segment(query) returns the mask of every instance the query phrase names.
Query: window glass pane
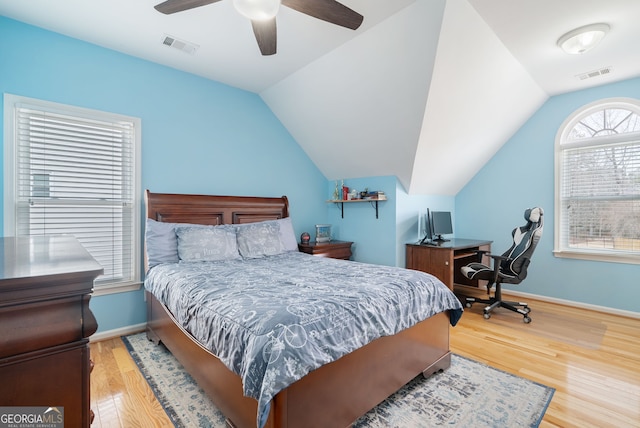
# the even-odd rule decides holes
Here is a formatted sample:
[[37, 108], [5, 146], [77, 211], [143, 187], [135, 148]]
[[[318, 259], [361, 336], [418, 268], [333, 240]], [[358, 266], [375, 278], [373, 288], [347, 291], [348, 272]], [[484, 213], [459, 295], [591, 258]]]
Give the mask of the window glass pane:
[[[560, 148], [556, 155], [560, 157], [558, 186], [556, 190], [559, 203], [558, 209], [559, 235], [556, 240], [556, 249], [562, 251], [573, 250], [604, 254], [640, 254], [640, 139], [638, 135], [640, 131], [640, 102], [637, 109], [607, 107], [588, 114], [572, 127], [565, 140], [559, 142]], [[570, 146], [562, 147], [566, 142], [574, 142]], [[617, 135], [617, 139], [606, 138], [612, 135]]]
[[567, 141], [572, 141], [589, 138], [628, 133], [636, 132], [640, 132], [640, 116], [630, 110], [617, 108], [611, 108], [598, 111], [587, 116], [581, 120], [572, 128], [567, 137]]
[[137, 280], [137, 237], [136, 224], [138, 205], [136, 201], [137, 189], [135, 165], [136, 123], [132, 120], [113, 120], [110, 115], [94, 112], [93, 117], [77, 116], [43, 108], [19, 106], [15, 110], [15, 177], [16, 183], [15, 206], [15, 234], [20, 235], [73, 234], [104, 268], [104, 274], [96, 280], [96, 284], [130, 283]]

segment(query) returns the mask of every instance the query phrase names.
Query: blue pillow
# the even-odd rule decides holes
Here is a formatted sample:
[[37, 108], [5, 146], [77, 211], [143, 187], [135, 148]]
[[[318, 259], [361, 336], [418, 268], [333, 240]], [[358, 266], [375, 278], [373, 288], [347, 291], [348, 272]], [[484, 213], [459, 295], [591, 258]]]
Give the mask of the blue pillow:
[[247, 227], [255, 227], [256, 224], [270, 224], [277, 225], [280, 242], [285, 252], [292, 251], [298, 251], [298, 246], [297, 241], [290, 216], [282, 219], [272, 220], [268, 220], [256, 223], [248, 223], [236, 225], [237, 232]]
[[145, 230], [145, 245], [147, 257], [147, 263], [149, 268], [162, 263], [174, 263], [179, 261], [177, 251], [177, 242], [174, 228], [175, 224], [160, 222], [147, 218]]
[[179, 226], [208, 227], [204, 225], [177, 223], [160, 222], [147, 218], [145, 230], [145, 243], [147, 258], [148, 269], [162, 263], [175, 263], [179, 262], [177, 239], [175, 228]]
[[298, 251], [298, 245], [297, 238], [293, 229], [292, 222], [290, 217], [285, 218], [272, 221], [279, 224], [279, 235], [285, 251]]
[[[161, 222], [146, 218], [145, 239], [148, 269], [160, 263], [178, 263], [179, 261], [177, 238], [175, 228], [180, 226], [189, 227], [213, 227], [198, 224]], [[270, 223], [277, 224], [279, 229], [279, 235], [283, 251], [298, 251], [297, 241], [290, 217], [276, 220], [269, 220], [261, 223]], [[235, 225], [238, 230], [256, 223], [248, 223], [250, 224]]]
[[280, 225], [272, 221], [243, 224], [242, 227], [238, 227], [236, 233], [237, 235], [238, 249], [243, 258], [258, 258], [266, 256], [275, 255], [286, 252], [280, 238]]
[[178, 254], [181, 261], [212, 261], [233, 260], [241, 258], [237, 245], [235, 228], [231, 226], [223, 225], [203, 228], [201, 227], [176, 227]]

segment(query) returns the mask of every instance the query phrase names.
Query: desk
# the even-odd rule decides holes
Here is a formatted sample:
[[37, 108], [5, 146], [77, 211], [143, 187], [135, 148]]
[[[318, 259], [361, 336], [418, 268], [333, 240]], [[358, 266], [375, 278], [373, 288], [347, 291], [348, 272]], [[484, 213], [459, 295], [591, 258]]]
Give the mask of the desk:
[[[477, 261], [477, 256], [476, 251], [483, 250], [490, 252], [491, 241], [453, 238], [449, 241], [444, 242], [439, 245], [432, 245], [406, 244], [406, 268], [423, 271], [431, 274], [437, 277], [453, 291], [454, 285], [462, 285], [476, 287], [486, 284], [486, 281], [472, 281], [465, 278], [460, 272], [460, 268], [472, 262]], [[489, 259], [486, 255], [482, 263], [488, 263]]]

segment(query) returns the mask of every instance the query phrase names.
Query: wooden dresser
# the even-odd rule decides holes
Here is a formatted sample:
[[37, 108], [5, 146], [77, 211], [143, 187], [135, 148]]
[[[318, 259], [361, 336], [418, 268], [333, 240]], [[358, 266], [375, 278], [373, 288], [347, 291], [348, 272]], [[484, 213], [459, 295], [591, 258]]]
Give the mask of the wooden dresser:
[[0, 268], [0, 406], [47, 406], [63, 408], [65, 427], [87, 427], [91, 424], [90, 396], [90, 365], [88, 337], [97, 330], [97, 323], [89, 308], [89, 301], [95, 277], [103, 273], [103, 269], [80, 244], [73, 236], [54, 236], [12, 237], [0, 238], [0, 245], [2, 264]]

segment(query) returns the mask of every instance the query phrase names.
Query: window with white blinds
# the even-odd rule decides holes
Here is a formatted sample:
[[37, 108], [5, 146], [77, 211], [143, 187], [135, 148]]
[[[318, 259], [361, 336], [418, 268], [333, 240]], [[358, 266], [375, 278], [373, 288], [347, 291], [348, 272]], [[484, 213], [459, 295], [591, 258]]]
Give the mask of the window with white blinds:
[[640, 263], [640, 100], [614, 99], [590, 105], [580, 110], [567, 120], [560, 132], [556, 147], [556, 231], [554, 252], [557, 256], [619, 262]]
[[[5, 220], [5, 235], [13, 225], [13, 235], [28, 235], [70, 234], [75, 236], [104, 268], [104, 274], [96, 279], [96, 290], [140, 286], [139, 235], [140, 216], [138, 167], [139, 119], [55, 104], [9, 97], [12, 111], [12, 138], [5, 144], [12, 144], [13, 188], [11, 226]], [[8, 98], [5, 94], [5, 112]], [[5, 204], [5, 216], [8, 208]]]

